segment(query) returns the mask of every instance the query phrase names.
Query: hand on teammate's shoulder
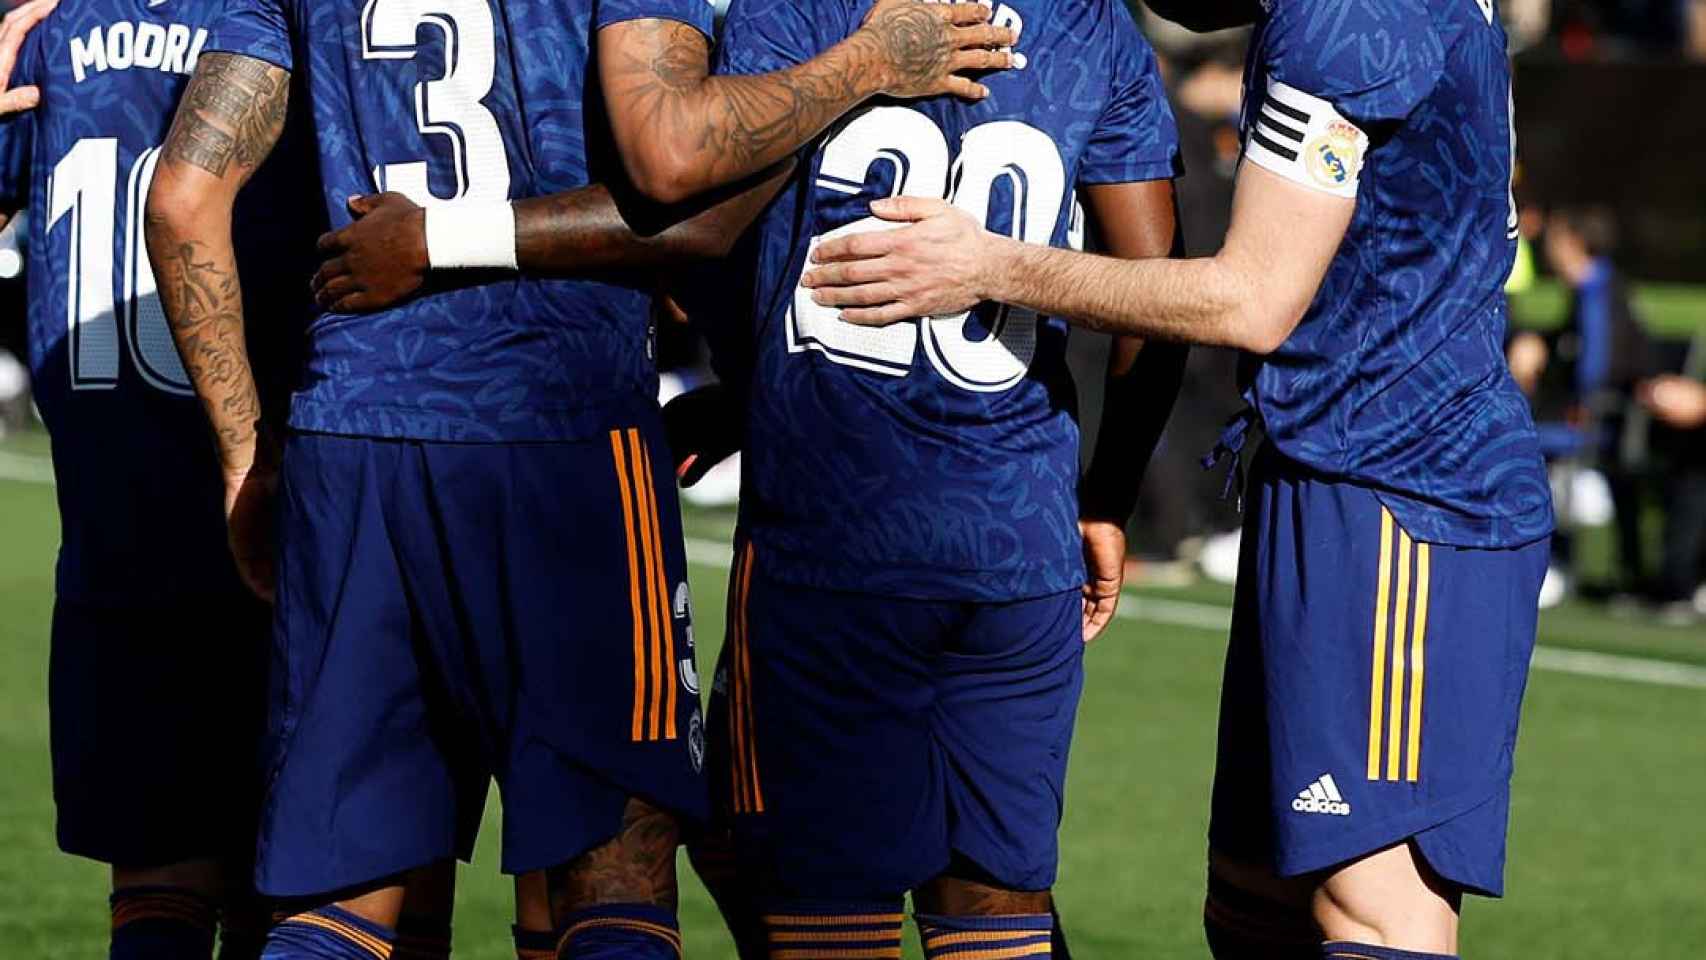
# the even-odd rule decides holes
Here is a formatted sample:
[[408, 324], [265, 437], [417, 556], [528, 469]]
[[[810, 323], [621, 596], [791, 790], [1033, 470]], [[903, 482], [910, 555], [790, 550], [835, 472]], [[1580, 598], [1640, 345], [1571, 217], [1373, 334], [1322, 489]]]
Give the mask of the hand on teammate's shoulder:
[[57, 7], [59, 0], [29, 0], [8, 12], [0, 20], [0, 118], [36, 108], [40, 101], [40, 89], [32, 84], [13, 88], [11, 82], [22, 45], [31, 31]]

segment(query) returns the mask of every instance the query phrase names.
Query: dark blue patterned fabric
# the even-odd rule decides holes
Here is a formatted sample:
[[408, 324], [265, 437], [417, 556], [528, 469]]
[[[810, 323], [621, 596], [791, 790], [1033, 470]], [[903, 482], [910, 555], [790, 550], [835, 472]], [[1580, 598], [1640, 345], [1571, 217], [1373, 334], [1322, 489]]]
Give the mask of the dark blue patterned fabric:
[[[341, 4], [306, 0], [234, 0], [208, 48], [262, 58], [305, 77], [318, 140], [325, 208], [334, 227], [347, 223], [346, 197], [378, 190], [400, 190], [422, 204], [454, 199], [501, 200], [546, 194], [584, 185], [616, 169], [607, 124], [587, 74], [596, 28], [618, 21], [646, 17], [681, 20], [709, 33], [712, 7], [703, 0], [605, 0], [518, 2], [450, 0], [425, 5], [395, 0]], [[366, 436], [449, 441], [575, 440], [623, 421], [656, 396], [647, 292], [624, 283], [477, 277], [457, 279], [464, 285], [370, 316], [322, 315], [311, 326], [306, 380], [293, 403], [292, 424], [302, 430]]]
[[1492, 9], [1471, 0], [1265, 0], [1268, 12], [1256, 26], [1246, 77], [1246, 131], [1273, 80], [1326, 100], [1370, 136], [1353, 222], [1314, 302], [1291, 338], [1259, 367], [1249, 394], [1273, 440], [1285, 455], [1332, 477], [1372, 488], [1411, 534], [1420, 540], [1479, 548], [1518, 546], [1548, 535], [1553, 523], [1549, 491], [1527, 403], [1509, 376], [1502, 350], [1508, 313], [1502, 288], [1515, 254], [1514, 210], [1510, 190], [1512, 149], [1510, 83], [1504, 28]]
[[[852, 113], [804, 152], [797, 177], [760, 221], [752, 311], [732, 313], [719, 322], [750, 328], [754, 354], [742, 521], [768, 574], [785, 582], [931, 599], [1009, 600], [1075, 589], [1083, 577], [1076, 495], [1078, 440], [1072, 384], [1064, 363], [1065, 323], [987, 303], [963, 317], [931, 318], [872, 331], [845, 324], [796, 289], [809, 247], [821, 238], [880, 226], [868, 217], [870, 200], [895, 194], [952, 199], [996, 231], [1062, 247], [1080, 226], [1074, 186], [1171, 178], [1177, 171], [1176, 133], [1151, 50], [1118, 0], [1019, 0], [995, 5], [994, 21], [1018, 28], [1020, 67], [984, 78], [992, 95], [977, 105], [946, 98], [903, 104], [878, 100]], [[871, 6], [860, 0], [736, 0], [725, 24], [720, 70], [757, 74], [801, 62], [854, 32]]]
[[[63, 4], [26, 39], [13, 82], [39, 84], [44, 100], [37, 110], [0, 124], [0, 201], [9, 209], [29, 208], [26, 232], [30, 362], [36, 401], [51, 432], [62, 525], [57, 591], [60, 599], [101, 606], [172, 605], [191, 593], [199, 599], [243, 595], [226, 544], [219, 470], [204, 413], [193, 394], [163, 317], [143, 237], [142, 205], [175, 107], [223, 5], [219, 0], [91, 0]], [[263, 175], [245, 192], [237, 239], [239, 250], [267, 263], [244, 287], [252, 345], [287, 341], [306, 315], [306, 281], [316, 223], [280, 213], [270, 177]], [[301, 239], [303, 256], [294, 262], [255, 240]], [[283, 350], [267, 347], [257, 362], [284, 360]], [[173, 562], [158, 562], [168, 544]]]

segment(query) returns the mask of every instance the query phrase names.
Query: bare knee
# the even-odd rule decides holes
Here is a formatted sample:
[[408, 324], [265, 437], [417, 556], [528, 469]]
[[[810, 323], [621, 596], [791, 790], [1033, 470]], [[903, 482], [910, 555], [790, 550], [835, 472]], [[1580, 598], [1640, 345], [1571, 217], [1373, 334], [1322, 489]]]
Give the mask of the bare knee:
[[1052, 910], [1052, 897], [1049, 891], [1015, 891], [976, 880], [943, 875], [928, 881], [913, 892], [915, 909], [922, 914], [945, 916], [1013, 916], [1047, 914]]
[[1204, 929], [1213, 955], [1221, 960], [1256, 958], [1279, 960], [1316, 956], [1324, 937], [1311, 912], [1313, 883], [1307, 878], [1281, 878], [1268, 866], [1235, 859], [1211, 850], [1204, 910]]
[[560, 926], [571, 912], [592, 906], [617, 903], [643, 903], [674, 909], [677, 903], [676, 852], [680, 842], [680, 827], [673, 816], [637, 799], [629, 799], [619, 834], [612, 840], [549, 872], [553, 920]]
[[1401, 843], [1332, 870], [1317, 884], [1311, 902], [1312, 913], [1328, 940], [1343, 940], [1415, 951], [1448, 954], [1456, 954], [1461, 892], [1433, 872], [1411, 843]]

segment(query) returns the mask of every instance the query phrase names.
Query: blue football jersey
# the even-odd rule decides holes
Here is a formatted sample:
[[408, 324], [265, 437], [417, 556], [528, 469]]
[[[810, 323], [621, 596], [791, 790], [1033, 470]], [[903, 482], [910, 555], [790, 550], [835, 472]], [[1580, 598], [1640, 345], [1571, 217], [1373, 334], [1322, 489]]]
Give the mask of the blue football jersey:
[[[1074, 589], [1083, 583], [1082, 547], [1077, 525], [1078, 434], [1073, 386], [1064, 361], [1066, 325], [1058, 319], [997, 305], [875, 329], [846, 324], [797, 285], [811, 248], [827, 238], [888, 226], [869, 215], [871, 200], [898, 194], [949, 199], [995, 231], [1041, 245], [1068, 246], [1079, 227], [1075, 186], [1172, 178], [1177, 170], [1176, 131], [1151, 49], [1119, 0], [1017, 0], [995, 3], [994, 22], [1019, 30], [1016, 69], [986, 77], [991, 96], [976, 105], [950, 98], [908, 103], [875, 102], [852, 113], [804, 152], [797, 177], [759, 221], [752, 313], [725, 322], [751, 325], [752, 368], [741, 522], [767, 572], [780, 580], [819, 587], [924, 598], [1002, 601]], [[734, 0], [719, 53], [722, 72], [757, 74], [804, 61], [856, 31], [871, 6], [869, 0]]]
[[[179, 97], [209, 38], [223, 0], [87, 0], [62, 4], [26, 40], [13, 81], [41, 86], [43, 101], [37, 110], [0, 125], [0, 195], [9, 209], [27, 208], [28, 355], [37, 405], [51, 433], [63, 534], [57, 575], [59, 596], [87, 604], [162, 604], [242, 589], [229, 555], [222, 512], [222, 482], [208, 423], [178, 357], [156, 292], [156, 283], [144, 240], [143, 205]], [[270, 268], [248, 290], [250, 328], [271, 334], [299, 330], [306, 308], [307, 256], [287, 271], [286, 259], [244, 243], [242, 233], [300, 237], [311, 243], [313, 232], [253, 213], [242, 218], [260, 231], [240, 231], [239, 245]]]
[[1309, 310], [1291, 337], [1256, 372], [1248, 394], [1271, 438], [1286, 455], [1323, 473], [1372, 488], [1412, 535], [1425, 541], [1483, 548], [1518, 546], [1550, 533], [1553, 522], [1549, 490], [1527, 402], [1509, 375], [1503, 351], [1508, 309], [1503, 290], [1516, 250], [1516, 215], [1510, 187], [1514, 138], [1506, 38], [1492, 0], [1266, 0], [1250, 46], [1244, 112], [1245, 158], [1358, 201], [1350, 228]]
[[[547, 194], [584, 185], [619, 169], [588, 63], [597, 28], [638, 17], [674, 19], [710, 32], [713, 7], [704, 0], [448, 0], [428, 5], [405, 0], [334, 3], [305, 0], [232, 0], [209, 48], [266, 60], [305, 80], [318, 143], [325, 211], [335, 227], [348, 222], [347, 197], [382, 190], [400, 191], [422, 205], [460, 199], [499, 200]], [[656, 403], [647, 292], [624, 277], [607, 282], [475, 276], [387, 311], [365, 316], [323, 314], [310, 325], [304, 383], [292, 402], [291, 425], [304, 431], [443, 441], [573, 440], [607, 428], [640, 404]]]

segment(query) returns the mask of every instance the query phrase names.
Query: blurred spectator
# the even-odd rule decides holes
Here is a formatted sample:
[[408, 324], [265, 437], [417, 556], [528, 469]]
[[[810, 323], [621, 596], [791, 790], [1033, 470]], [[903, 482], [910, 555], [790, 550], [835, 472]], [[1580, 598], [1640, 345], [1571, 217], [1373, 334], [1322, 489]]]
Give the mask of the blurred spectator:
[[1706, 61], [1706, 0], [1686, 0], [1687, 6], [1685, 14], [1688, 36], [1687, 54], [1694, 60]]
[[1706, 333], [1696, 336], [1687, 365], [1690, 375], [1662, 375], [1641, 385], [1640, 403], [1657, 421], [1654, 444], [1666, 457], [1663, 479], [1664, 526], [1661, 566], [1653, 595], [1661, 618], [1674, 623], [1691, 623], [1706, 614], [1706, 585], [1702, 585], [1706, 544], [1706, 384], [1697, 378], [1706, 373]]
[[1561, 526], [1554, 540], [1554, 561], [1561, 572], [1573, 569], [1575, 494], [1586, 489], [1577, 473], [1584, 467], [1596, 468], [1607, 482], [1614, 511], [1623, 590], [1631, 589], [1641, 580], [1642, 558], [1639, 521], [1638, 474], [1642, 452], [1636, 442], [1645, 431], [1644, 416], [1631, 423], [1629, 413], [1637, 384], [1652, 373], [1651, 345], [1637, 318], [1628, 289], [1610, 258], [1615, 246], [1615, 222], [1608, 211], [1594, 208], [1556, 211], [1545, 222], [1543, 251], [1552, 272], [1571, 292], [1564, 327], [1547, 335], [1524, 331], [1513, 336], [1507, 352], [1512, 374], [1533, 404], [1544, 454], [1557, 466]]

